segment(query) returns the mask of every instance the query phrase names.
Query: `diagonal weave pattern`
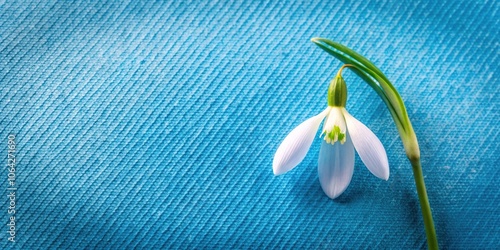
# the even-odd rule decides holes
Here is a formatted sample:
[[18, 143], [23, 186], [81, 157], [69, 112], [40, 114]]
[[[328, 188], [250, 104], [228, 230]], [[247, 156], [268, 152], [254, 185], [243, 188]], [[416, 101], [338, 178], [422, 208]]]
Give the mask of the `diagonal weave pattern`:
[[[273, 177], [271, 166], [274, 153], [280, 142], [297, 124], [325, 108], [327, 84], [341, 64], [308, 41], [315, 36], [327, 37], [347, 45], [369, 58], [385, 72], [403, 96], [420, 142], [424, 171], [441, 247], [452, 249], [500, 249], [499, 144], [499, 1], [351, 1], [292, 1], [277, 3], [254, 1], [54, 1], [0, 1], [0, 121], [1, 155], [7, 163], [7, 135], [16, 134], [17, 150], [16, 244], [7, 241], [7, 225], [1, 228], [0, 249], [74, 249], [266, 248], [326, 249], [337, 248], [380, 248], [389, 249], [426, 248], [425, 235], [409, 163], [389, 113], [373, 91], [352, 73], [344, 73], [349, 90], [348, 110], [377, 134], [388, 151], [391, 174], [389, 181], [381, 181], [370, 174], [357, 156], [354, 177], [347, 191], [333, 202], [321, 191], [316, 172], [319, 140], [315, 142], [305, 160], [293, 171], [281, 177]], [[8, 223], [6, 188], [0, 200], [0, 222]], [[3, 168], [0, 186], [7, 187], [7, 169]]]

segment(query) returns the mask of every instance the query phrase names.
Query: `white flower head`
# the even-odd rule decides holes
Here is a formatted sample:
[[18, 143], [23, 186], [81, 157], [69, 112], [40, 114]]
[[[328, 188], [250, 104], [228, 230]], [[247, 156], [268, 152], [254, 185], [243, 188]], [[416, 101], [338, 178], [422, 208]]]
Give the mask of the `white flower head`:
[[320, 150], [318, 164], [318, 173], [321, 186], [326, 195], [333, 199], [343, 193], [348, 186], [352, 178], [354, 168], [355, 150], [357, 151], [362, 161], [371, 173], [384, 180], [389, 180], [389, 166], [386, 152], [382, 144], [375, 134], [367, 127], [348, 113], [344, 106], [348, 95], [345, 83], [339, 71], [337, 75], [330, 84], [328, 92], [328, 107], [321, 113], [306, 120], [290, 132], [278, 148], [275, 154], [273, 162], [273, 171], [275, 175], [281, 175], [293, 169], [304, 159], [316, 135], [322, 121], [324, 120], [321, 136], [323, 140]]

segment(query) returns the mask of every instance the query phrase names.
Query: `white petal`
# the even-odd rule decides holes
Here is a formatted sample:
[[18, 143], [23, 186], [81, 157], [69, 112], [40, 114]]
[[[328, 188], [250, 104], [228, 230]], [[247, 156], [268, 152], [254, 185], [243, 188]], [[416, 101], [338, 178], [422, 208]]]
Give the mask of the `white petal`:
[[346, 132], [346, 126], [343, 114], [342, 108], [338, 107], [332, 107], [332, 108], [325, 122], [323, 127], [323, 131], [326, 133], [332, 131], [335, 125], [339, 126], [341, 132], [344, 133]]
[[318, 170], [319, 178], [323, 191], [332, 199], [337, 197], [344, 192], [344, 191], [348, 186], [352, 178], [354, 167], [354, 147], [348, 134], [344, 144], [337, 142], [332, 145], [323, 140], [321, 147], [318, 164]]
[[283, 174], [289, 171], [299, 164], [304, 159], [316, 135], [318, 129], [321, 122], [328, 113], [331, 108], [328, 108], [319, 114], [306, 120], [290, 132], [280, 145], [275, 154], [273, 162], [273, 171], [275, 175]]
[[379, 178], [386, 180], [389, 178], [389, 167], [387, 155], [383, 145], [374, 133], [362, 123], [349, 114], [345, 109], [344, 114], [348, 129], [348, 133], [352, 139], [355, 148], [363, 162], [370, 172]]

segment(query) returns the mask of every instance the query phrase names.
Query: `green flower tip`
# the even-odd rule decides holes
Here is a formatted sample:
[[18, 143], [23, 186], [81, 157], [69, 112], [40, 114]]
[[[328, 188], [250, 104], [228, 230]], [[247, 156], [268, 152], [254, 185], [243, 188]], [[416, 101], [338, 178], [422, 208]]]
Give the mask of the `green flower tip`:
[[347, 98], [347, 88], [344, 80], [341, 74], [337, 74], [334, 79], [330, 82], [330, 87], [329, 85], [327, 100], [328, 98], [328, 106], [341, 107], [345, 107]]
[[328, 94], [327, 98], [328, 102], [328, 105], [334, 107], [345, 107], [347, 98], [347, 88], [344, 80], [342, 76], [342, 70], [346, 67], [350, 67], [353, 65], [345, 64], [339, 70], [337, 74], [331, 82], [328, 90]]

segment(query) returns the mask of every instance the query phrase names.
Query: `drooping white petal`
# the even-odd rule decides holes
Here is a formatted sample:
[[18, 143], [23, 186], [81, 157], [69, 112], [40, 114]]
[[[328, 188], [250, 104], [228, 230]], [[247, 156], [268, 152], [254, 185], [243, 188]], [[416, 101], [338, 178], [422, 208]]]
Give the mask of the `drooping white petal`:
[[347, 125], [348, 133], [352, 139], [353, 144], [361, 159], [370, 172], [381, 179], [388, 180], [389, 176], [389, 167], [387, 155], [383, 145], [374, 133], [366, 126], [352, 116], [344, 109], [344, 115]]
[[306, 120], [290, 132], [278, 148], [275, 154], [273, 162], [273, 171], [275, 175], [283, 174], [289, 171], [299, 164], [304, 159], [314, 139], [321, 122], [328, 113], [330, 109], [329, 107], [319, 114]]
[[354, 152], [354, 147], [348, 134], [344, 144], [337, 142], [333, 145], [323, 141], [321, 146], [318, 163], [318, 173], [321, 186], [326, 195], [332, 199], [336, 198], [345, 191], [351, 181], [354, 169], [354, 161], [355, 157]]

